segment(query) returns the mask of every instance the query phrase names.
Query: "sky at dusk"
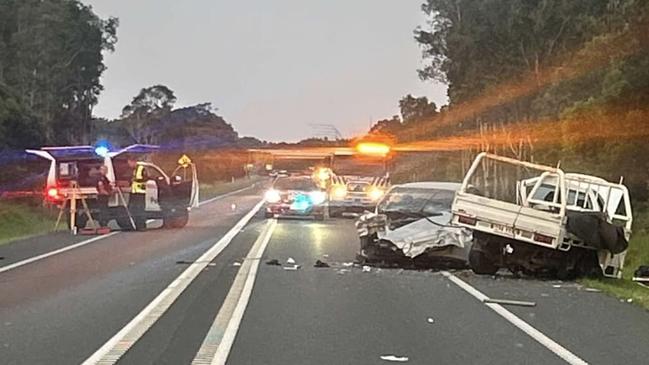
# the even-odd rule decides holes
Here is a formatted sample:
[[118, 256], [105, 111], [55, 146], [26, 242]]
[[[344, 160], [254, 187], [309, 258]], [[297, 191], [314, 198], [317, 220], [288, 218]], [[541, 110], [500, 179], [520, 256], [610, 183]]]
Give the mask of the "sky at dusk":
[[296, 141], [316, 134], [311, 124], [333, 124], [346, 137], [362, 134], [368, 129], [371, 120], [386, 118], [398, 113], [398, 101], [403, 95], [427, 96], [439, 105], [446, 104], [446, 85], [420, 81], [416, 71], [421, 65], [421, 51], [413, 38], [413, 30], [426, 21], [420, 7], [422, 0], [313, 0], [233, 1], [196, 0], [188, 1], [166, 0], [86, 0], [101, 17], [114, 16], [120, 18], [116, 51], [106, 55], [107, 70], [101, 79], [105, 88], [94, 111], [97, 116], [115, 118], [141, 88], [163, 83], [175, 91], [180, 107], [211, 101], [221, 115], [242, 135], [273, 141]]

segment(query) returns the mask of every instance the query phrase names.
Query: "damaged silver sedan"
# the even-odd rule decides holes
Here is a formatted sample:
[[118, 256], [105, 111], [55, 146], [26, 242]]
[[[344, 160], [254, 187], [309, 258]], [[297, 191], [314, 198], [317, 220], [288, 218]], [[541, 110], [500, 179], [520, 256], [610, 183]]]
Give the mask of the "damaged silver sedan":
[[375, 212], [362, 215], [356, 223], [361, 247], [359, 258], [363, 262], [383, 265], [420, 268], [439, 267], [463, 268], [467, 266], [468, 256], [471, 246], [472, 236], [469, 230], [451, 225], [451, 206], [456, 192], [462, 185], [458, 183], [438, 182], [418, 182], [393, 186], [378, 204]]

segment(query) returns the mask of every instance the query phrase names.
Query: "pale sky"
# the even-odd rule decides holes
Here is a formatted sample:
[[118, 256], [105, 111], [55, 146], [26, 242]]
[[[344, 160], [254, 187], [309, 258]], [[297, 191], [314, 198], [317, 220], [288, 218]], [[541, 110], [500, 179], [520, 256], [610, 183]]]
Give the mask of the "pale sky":
[[398, 100], [408, 93], [418, 96], [427, 96], [439, 105], [446, 104], [446, 86], [418, 80], [416, 71], [421, 65], [421, 52], [413, 37], [413, 30], [426, 19], [420, 9], [422, 0], [89, 0], [84, 0], [102, 17], [115, 16], [120, 19], [116, 52], [106, 55], [107, 70], [102, 79], [105, 89], [95, 110], [96, 115], [111, 118], [117, 117], [123, 108], [141, 88], [163, 83], [175, 91], [180, 107], [209, 101], [241, 135], [274, 141], [296, 141], [316, 134], [310, 124], [333, 124], [347, 137], [367, 132], [370, 119], [388, 118], [398, 113]]

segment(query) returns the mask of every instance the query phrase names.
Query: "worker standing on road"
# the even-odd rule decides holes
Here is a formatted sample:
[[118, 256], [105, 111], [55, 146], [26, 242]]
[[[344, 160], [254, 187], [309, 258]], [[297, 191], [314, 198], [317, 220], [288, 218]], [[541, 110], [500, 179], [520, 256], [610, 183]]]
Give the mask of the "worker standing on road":
[[129, 159], [128, 164], [133, 172], [131, 184], [131, 193], [129, 199], [129, 209], [135, 222], [136, 229], [140, 230], [145, 228], [145, 218], [144, 220], [145, 205], [146, 183], [148, 179], [145, 167], [133, 159]]
[[100, 174], [97, 183], [97, 189], [98, 193], [97, 197], [98, 211], [98, 220], [100, 227], [106, 227], [110, 218], [108, 203], [110, 196], [113, 191], [113, 187], [107, 177], [108, 169], [107, 167], [102, 165], [99, 170]]

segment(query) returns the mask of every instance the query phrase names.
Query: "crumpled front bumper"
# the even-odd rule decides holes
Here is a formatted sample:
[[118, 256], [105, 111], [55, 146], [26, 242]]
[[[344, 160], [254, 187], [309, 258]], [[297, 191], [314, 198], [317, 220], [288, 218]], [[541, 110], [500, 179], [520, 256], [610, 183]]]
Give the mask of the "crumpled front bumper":
[[370, 213], [360, 217], [356, 224], [357, 229], [361, 243], [361, 256], [370, 260], [387, 260], [391, 258], [403, 261], [433, 259], [448, 260], [457, 262], [464, 266], [468, 261], [468, 256], [472, 243], [472, 235], [470, 231], [463, 228], [440, 224], [437, 225], [426, 220], [422, 219], [390, 231], [388, 219], [385, 215]]

